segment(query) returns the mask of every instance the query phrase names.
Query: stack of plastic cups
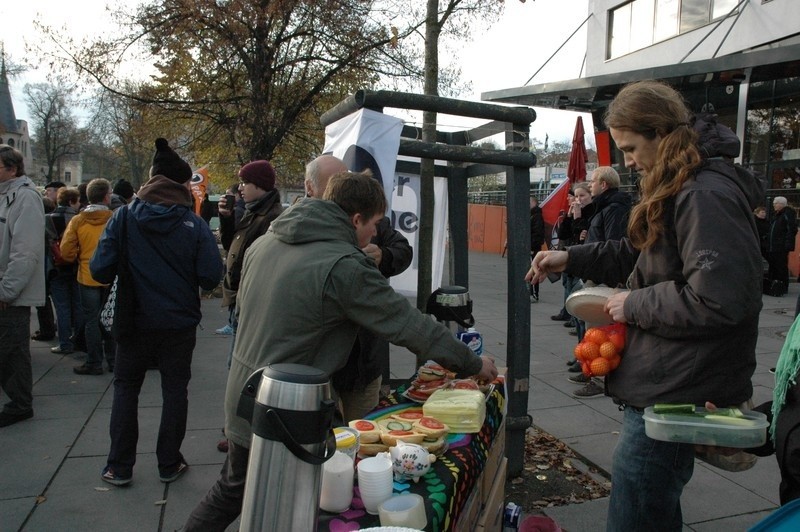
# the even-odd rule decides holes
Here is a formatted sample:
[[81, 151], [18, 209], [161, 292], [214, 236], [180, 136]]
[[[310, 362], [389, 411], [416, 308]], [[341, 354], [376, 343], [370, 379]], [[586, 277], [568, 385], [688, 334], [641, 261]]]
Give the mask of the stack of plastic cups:
[[376, 456], [363, 459], [357, 464], [358, 478], [358, 483], [362, 501], [367, 512], [373, 515], [378, 515], [380, 504], [392, 496], [393, 486], [393, 477], [392, 462], [388, 457], [380, 456]]

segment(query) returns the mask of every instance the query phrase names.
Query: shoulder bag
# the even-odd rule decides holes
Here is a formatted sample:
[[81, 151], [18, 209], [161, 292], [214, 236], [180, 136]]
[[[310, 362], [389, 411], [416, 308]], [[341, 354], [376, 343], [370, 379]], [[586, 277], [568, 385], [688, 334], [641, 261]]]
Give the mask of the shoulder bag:
[[126, 207], [120, 207], [126, 211], [121, 217], [119, 258], [117, 266], [117, 274], [109, 291], [105, 302], [100, 314], [100, 322], [102, 327], [116, 340], [134, 335], [135, 329], [136, 296], [132, 276], [128, 262], [127, 247], [127, 219], [129, 214]]

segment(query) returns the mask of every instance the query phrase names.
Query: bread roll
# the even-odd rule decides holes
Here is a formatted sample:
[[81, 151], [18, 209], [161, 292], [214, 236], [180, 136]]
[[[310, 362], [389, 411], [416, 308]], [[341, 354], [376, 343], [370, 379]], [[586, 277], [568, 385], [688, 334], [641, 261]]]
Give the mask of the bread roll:
[[426, 416], [421, 418], [414, 423], [413, 431], [422, 433], [429, 439], [442, 437], [448, 434], [449, 430], [448, 426], [433, 417]]
[[358, 431], [359, 433], [359, 442], [361, 446], [371, 443], [379, 442], [380, 438], [381, 430], [375, 422], [368, 420], [361, 419], [348, 422], [348, 426]]
[[420, 444], [425, 437], [424, 434], [416, 432], [401, 430], [390, 430], [392, 431], [385, 432], [381, 434], [381, 440], [385, 445], [394, 446], [399, 442], [414, 443]]
[[388, 451], [389, 447], [379, 442], [377, 443], [373, 443], [361, 444], [359, 448], [358, 454], [364, 456], [374, 456], [379, 453]]

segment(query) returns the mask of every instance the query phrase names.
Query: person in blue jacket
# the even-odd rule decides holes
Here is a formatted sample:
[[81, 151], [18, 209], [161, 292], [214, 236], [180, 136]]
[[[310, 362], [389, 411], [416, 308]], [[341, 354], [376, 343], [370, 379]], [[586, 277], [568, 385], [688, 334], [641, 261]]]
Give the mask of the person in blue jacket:
[[[214, 238], [207, 224], [192, 211], [192, 196], [187, 184], [192, 174], [191, 167], [172, 150], [165, 139], [159, 137], [150, 173], [151, 178], [143, 185], [132, 203], [116, 210], [106, 227], [90, 264], [92, 276], [100, 282], [112, 283], [117, 271], [121, 242], [125, 239], [128, 267], [132, 273], [136, 303], [135, 322], [136, 334], [119, 338], [115, 366], [114, 391], [110, 425], [111, 445], [106, 465], [101, 474], [102, 480], [117, 486], [131, 483], [138, 436], [138, 397], [150, 360], [157, 358], [161, 379], [163, 405], [156, 450], [160, 481], [167, 483], [176, 480], [188, 467], [180, 449], [185, 435], [188, 404], [188, 384], [191, 377], [191, 362], [196, 339], [196, 328], [201, 318], [199, 289], [211, 290], [219, 284], [223, 271], [221, 256]], [[126, 217], [125, 224], [126, 234], [121, 234], [122, 217]]]

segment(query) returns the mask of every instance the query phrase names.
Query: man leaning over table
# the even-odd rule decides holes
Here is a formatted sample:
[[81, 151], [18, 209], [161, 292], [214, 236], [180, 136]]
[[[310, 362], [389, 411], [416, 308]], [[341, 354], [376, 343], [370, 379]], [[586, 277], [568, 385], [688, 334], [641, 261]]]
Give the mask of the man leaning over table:
[[433, 355], [436, 361], [462, 377], [473, 375], [492, 380], [498, 372], [490, 359], [476, 356], [445, 327], [417, 310], [391, 288], [372, 260], [362, 250], [376, 233], [376, 225], [384, 216], [386, 201], [381, 185], [368, 173], [341, 172], [330, 179], [322, 200], [307, 197], [287, 210], [273, 222], [270, 231], [251, 246], [245, 258], [238, 298], [239, 328], [227, 385], [225, 407], [229, 450], [218, 480], [188, 518], [184, 531], [223, 531], [241, 512], [252, 432], [248, 421], [235, 416], [240, 393], [247, 379], [254, 371], [269, 364], [290, 362], [313, 366], [331, 374], [345, 365], [360, 326], [414, 352], [421, 364]]

